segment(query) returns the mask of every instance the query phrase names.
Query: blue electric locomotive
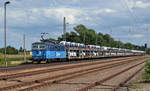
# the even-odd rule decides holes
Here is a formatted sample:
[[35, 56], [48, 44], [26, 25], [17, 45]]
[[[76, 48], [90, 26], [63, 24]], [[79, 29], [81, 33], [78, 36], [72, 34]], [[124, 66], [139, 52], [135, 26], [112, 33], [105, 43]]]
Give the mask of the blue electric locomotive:
[[38, 42], [32, 43], [32, 58], [34, 63], [45, 63], [55, 59], [66, 59], [66, 53], [65, 46], [61, 44], [58, 44], [54, 42], [49, 42], [51, 41], [47, 42]]

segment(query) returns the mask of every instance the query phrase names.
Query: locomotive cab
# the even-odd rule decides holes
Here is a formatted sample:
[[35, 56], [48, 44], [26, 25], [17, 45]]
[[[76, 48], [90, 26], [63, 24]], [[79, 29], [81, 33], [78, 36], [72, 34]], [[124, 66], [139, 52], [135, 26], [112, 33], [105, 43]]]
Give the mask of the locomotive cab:
[[32, 57], [33, 61], [37, 60], [35, 61], [41, 61], [45, 60], [46, 54], [45, 55], [46, 47], [45, 43], [35, 42], [37, 43], [33, 43], [32, 46]]
[[32, 55], [33, 63], [45, 63], [52, 60], [61, 59], [66, 59], [66, 53], [65, 46], [61, 44], [59, 44], [52, 42], [36, 42], [32, 44]]

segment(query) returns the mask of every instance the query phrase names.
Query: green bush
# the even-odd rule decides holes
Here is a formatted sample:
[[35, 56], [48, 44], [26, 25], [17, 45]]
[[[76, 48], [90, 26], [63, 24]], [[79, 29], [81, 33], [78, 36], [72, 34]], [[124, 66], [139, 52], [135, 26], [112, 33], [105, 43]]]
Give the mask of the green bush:
[[0, 62], [2, 60], [3, 56], [0, 52]]
[[143, 77], [144, 81], [146, 82], [150, 82], [150, 61], [147, 61], [145, 65], [145, 71]]
[[3, 63], [3, 56], [4, 55], [0, 54], [0, 67]]

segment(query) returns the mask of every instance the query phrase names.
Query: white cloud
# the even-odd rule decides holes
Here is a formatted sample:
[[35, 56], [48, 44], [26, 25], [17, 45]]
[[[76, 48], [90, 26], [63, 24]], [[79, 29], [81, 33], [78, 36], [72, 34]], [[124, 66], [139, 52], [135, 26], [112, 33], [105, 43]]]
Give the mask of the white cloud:
[[104, 9], [103, 11], [107, 13], [112, 13], [116, 12], [116, 10], [110, 9]]
[[142, 8], [146, 8], [150, 6], [150, 3], [148, 1], [147, 3], [142, 1], [138, 1], [130, 0], [125, 0], [124, 2], [128, 5], [129, 9], [131, 9], [135, 7]]
[[137, 7], [144, 8], [148, 8], [146, 7], [150, 6], [150, 3], [145, 3], [141, 1], [137, 1], [136, 4]]
[[105, 9], [100, 9], [99, 11], [99, 9], [92, 11], [96, 14], [100, 14], [105, 13], [114, 13], [118, 11], [111, 9], [107, 8]]
[[63, 17], [66, 17], [68, 22], [71, 24], [77, 23], [78, 21], [77, 16], [80, 16], [82, 14], [82, 10], [81, 9], [69, 8], [46, 8], [48, 9], [43, 9], [44, 11], [45, 16], [51, 18], [49, 17], [53, 18], [51, 17], [57, 18], [57, 20], [61, 20], [62, 22]]
[[[119, 38], [127, 39], [125, 40], [131, 39], [135, 40], [136, 38], [140, 41], [146, 38], [144, 37], [150, 35], [147, 33], [148, 29], [146, 32], [143, 32], [147, 26], [142, 25], [143, 23], [148, 24], [149, 24], [150, 20], [148, 15], [150, 14], [149, 10], [150, 6], [150, 1], [144, 2], [147, 0], [120, 0], [124, 3], [120, 3], [120, 1], [116, 0], [109, 0], [109, 2], [106, 0], [69, 0], [71, 1], [65, 0], [37, 0], [34, 2], [31, 0], [11, 0], [11, 4], [7, 6], [7, 17], [8, 31], [14, 29], [14, 31], [17, 34], [9, 37], [13, 40], [14, 40], [18, 38], [22, 39], [22, 37], [20, 37], [12, 38], [18, 34], [22, 36], [22, 32], [28, 33], [29, 34], [30, 33], [31, 42], [32, 42], [35, 36], [35, 40], [38, 40], [40, 32], [44, 32], [43, 31], [53, 33], [49, 36], [52, 37], [57, 37], [61, 34], [63, 34], [59, 32], [63, 30], [62, 25], [63, 27], [63, 17], [65, 16], [67, 22], [71, 25], [67, 26], [67, 27], [68, 31], [78, 24], [84, 24], [86, 27], [91, 28], [97, 30], [101, 30], [102, 33], [107, 33], [110, 28], [112, 28], [112, 30], [117, 30], [112, 34], [117, 36], [115, 38], [121, 37]], [[122, 1], [126, 1], [127, 6], [128, 5], [130, 10], [137, 15], [137, 16], [141, 19], [136, 21], [135, 23], [133, 17], [131, 16], [127, 10], [127, 7], [122, 6], [126, 3], [125, 2]], [[3, 10], [3, 2], [0, 2], [0, 26], [3, 30]], [[3, 41], [3, 37], [1, 37], [1, 41]], [[70, 28], [69, 30], [68, 28], [69, 26]], [[12, 44], [14, 43], [12, 40]], [[134, 41], [137, 42], [138, 44], [138, 41]]]
[[69, 24], [74, 24], [78, 23], [80, 19], [77, 17], [80, 17], [83, 13], [84, 12], [80, 9], [76, 8], [36, 8], [24, 9], [15, 8], [11, 9], [8, 9], [7, 13], [7, 17], [9, 21], [8, 24], [8, 25], [13, 26], [19, 25], [20, 26], [31, 26], [36, 25], [40, 26], [41, 25], [45, 25], [50, 21], [55, 22], [57, 21], [59, 23], [63, 21], [63, 17], [66, 17], [67, 22], [69, 22]]
[[45, 25], [50, 22], [48, 21], [53, 21], [59, 23], [61, 23], [63, 21], [63, 17], [66, 17], [66, 21], [70, 24], [73, 24], [86, 23], [90, 21], [90, 22], [94, 21], [94, 19], [98, 20], [95, 18], [97, 17], [93, 18], [95, 19], [91, 18], [91, 16], [97, 16], [97, 14], [112, 13], [118, 12], [115, 10], [107, 8], [106, 9], [102, 9], [98, 10], [100, 9], [93, 10], [93, 8], [90, 12], [88, 9], [75, 8], [71, 8], [63, 7], [61, 8], [38, 8], [22, 9], [16, 8], [10, 9], [8, 10], [8, 14], [7, 14], [9, 22], [9, 25], [14, 26], [18, 25], [23, 26], [31, 26], [35, 25], [38, 26]]
[[141, 38], [145, 36], [141, 34], [134, 34], [132, 35], [128, 35], [129, 38]]

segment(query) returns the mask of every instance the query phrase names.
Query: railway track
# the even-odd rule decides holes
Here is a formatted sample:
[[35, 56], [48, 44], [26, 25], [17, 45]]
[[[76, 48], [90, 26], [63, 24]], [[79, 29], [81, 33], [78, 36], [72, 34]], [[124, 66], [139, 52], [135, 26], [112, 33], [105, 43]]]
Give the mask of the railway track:
[[[112, 59], [116, 59], [117, 58], [118, 59], [122, 57], [117, 56], [119, 57], [103, 57], [99, 59], [94, 59], [90, 60], [92, 59], [85, 60], [71, 61], [67, 62], [69, 61], [65, 62], [67, 61], [60, 61], [62, 62], [58, 61], [54, 61], [46, 64], [28, 64], [16, 66], [11, 66], [6, 68], [4, 67], [0, 67], [0, 72], [4, 72], [8, 71], [6, 72], [13, 71], [24, 70], [36, 68], [41, 68], [41, 67], [45, 68], [43, 67], [54, 66], [58, 65], [71, 64], [78, 63], [89, 62], [95, 60], [96, 61], [97, 60]], [[132, 56], [125, 56], [127, 58]], [[133, 55], [132, 57], [134, 57]]]
[[[121, 87], [125, 87], [125, 84], [129, 81], [136, 75], [145, 68], [144, 67], [143, 65], [140, 69], [139, 69], [126, 79], [118, 84], [116, 87], [112, 88], [112, 91], [117, 91], [117, 89], [119, 89]], [[129, 88], [127, 86], [127, 91], [129, 91]]]
[[[94, 65], [98, 64], [109, 63], [122, 60], [127, 59], [125, 60], [130, 60], [130, 57], [129, 59], [123, 58], [119, 59], [114, 59], [110, 61], [105, 61], [101, 62], [101, 61], [91, 63], [83, 64], [79, 64], [72, 66], [67, 66], [69, 65], [62, 67], [56, 68], [52, 68], [45, 70], [46, 69], [42, 70], [41, 70], [26, 72], [17, 73], [13, 74], [5, 75], [0, 76], [0, 80], [1, 80], [15, 79], [16, 78], [29, 76], [41, 74], [50, 72], [54, 72], [57, 71], [70, 69], [82, 67]], [[131, 58], [132, 60], [139, 59], [137, 58], [133, 58], [135, 59]]]
[[[43, 87], [49, 85], [55, 84], [60, 82], [63, 81], [70, 79], [74, 79], [73, 78], [81, 76], [87, 74], [95, 72], [104, 70], [118, 66], [122, 65], [123, 64], [129, 64], [130, 62], [142, 60], [140, 59], [138, 58], [134, 59], [136, 58], [125, 61], [117, 62], [104, 65], [100, 67], [96, 67], [83, 70], [72, 72], [68, 73], [55, 76], [41, 79], [28, 82], [17, 84], [12, 86], [4, 87], [0, 88], [0, 91], [7, 90], [16, 89], [14, 88], [19, 88], [27, 86], [30, 86], [32, 87], [19, 90], [20, 91], [28, 91], [38, 88]], [[65, 78], [60, 79], [58, 78], [63, 77]], [[140, 62], [142, 63], [144, 61]], [[50, 81], [50, 82], [46, 82], [48, 81]], [[52, 81], [49, 80], [54, 80]], [[35, 85], [33, 86], [30, 85]]]
[[[127, 68], [120, 71], [116, 73], [104, 78], [104, 79], [97, 81], [85, 87], [78, 90], [79, 91], [87, 91], [87, 90], [99, 85], [100, 85], [106, 81], [112, 79], [117, 76], [124, 73], [125, 72], [137, 66], [146, 62], [147, 61], [143, 61]], [[143, 67], [135, 73], [123, 82], [124, 85], [124, 83], [125, 83], [132, 78], [135, 74], [143, 69]], [[121, 86], [119, 84], [117, 87], [112, 89], [113, 91], [117, 91], [115, 90], [117, 89]], [[122, 82], [120, 83], [121, 85], [122, 83]]]

